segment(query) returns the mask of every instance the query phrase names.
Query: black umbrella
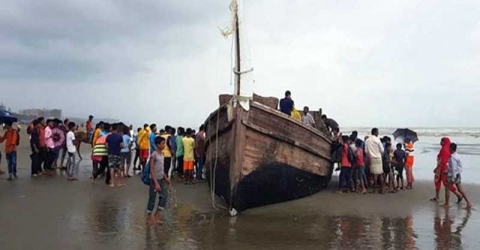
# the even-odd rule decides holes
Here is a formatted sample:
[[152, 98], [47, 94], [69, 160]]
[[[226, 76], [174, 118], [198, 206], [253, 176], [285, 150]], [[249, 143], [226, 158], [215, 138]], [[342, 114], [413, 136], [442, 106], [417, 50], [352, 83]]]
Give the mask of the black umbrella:
[[0, 110], [0, 124], [6, 123], [10, 122], [11, 123], [17, 122], [18, 120], [17, 118], [13, 116], [10, 112], [4, 110]]
[[393, 135], [395, 138], [396, 139], [400, 137], [404, 138], [405, 139], [409, 139], [414, 143], [418, 141], [418, 137], [416, 132], [412, 130], [407, 128], [402, 129], [398, 128], [393, 134]]

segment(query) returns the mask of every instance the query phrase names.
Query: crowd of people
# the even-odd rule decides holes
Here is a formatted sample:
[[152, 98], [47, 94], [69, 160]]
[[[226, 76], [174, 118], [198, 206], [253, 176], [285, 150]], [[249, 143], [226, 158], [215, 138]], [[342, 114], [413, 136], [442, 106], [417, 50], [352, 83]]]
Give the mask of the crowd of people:
[[[366, 136], [364, 141], [358, 137], [358, 132], [354, 130], [350, 136], [345, 136], [333, 129], [334, 138], [332, 158], [338, 165], [336, 171], [340, 171], [338, 191], [341, 193], [358, 192], [362, 194], [366, 194], [369, 187], [372, 194], [377, 191], [382, 194], [387, 192], [394, 193], [400, 190], [406, 190], [413, 189], [414, 177], [413, 171], [414, 161], [414, 144], [412, 139], [408, 137], [404, 138], [404, 143], [398, 143], [393, 147], [392, 139], [388, 136], [379, 139], [379, 132], [378, 128], [373, 128], [370, 136]], [[445, 206], [449, 206], [450, 192], [453, 192], [457, 197], [457, 203], [461, 203], [464, 199], [467, 204], [467, 208], [471, 208], [471, 203], [461, 186], [461, 174], [463, 166], [457, 152], [457, 144], [451, 143], [449, 138], [442, 138], [441, 143], [442, 147], [437, 158], [437, 166], [434, 171], [435, 175], [435, 184], [436, 194], [432, 201], [438, 201], [440, 189], [442, 184], [445, 186]], [[404, 171], [406, 175], [404, 179]]]
[[[204, 125], [200, 126], [198, 133], [190, 128], [179, 127], [176, 129], [168, 125], [159, 130], [156, 124], [144, 124], [143, 128], [133, 131], [133, 126], [128, 127], [123, 124], [112, 124], [99, 122], [92, 134], [92, 154], [93, 170], [91, 178], [93, 182], [101, 175], [105, 174], [105, 183], [112, 187], [124, 185], [123, 178], [129, 178], [137, 173], [143, 173], [149, 175], [149, 198], [147, 208], [148, 215], [147, 219], [149, 223], [161, 223], [160, 211], [165, 208], [167, 200], [166, 185], [170, 184], [170, 178], [177, 178], [184, 181], [185, 186], [204, 180], [205, 146], [205, 130]], [[158, 193], [159, 203], [154, 213], [155, 201]]]
[[[371, 135], [364, 138], [365, 140], [358, 138], [358, 132], [354, 130], [350, 136], [346, 136], [333, 130], [334, 135], [333, 152], [332, 157], [339, 167], [336, 169], [340, 171], [339, 191], [344, 192], [355, 192], [358, 190], [363, 194], [367, 194], [367, 188], [371, 187], [371, 192], [375, 192], [377, 188], [380, 193], [388, 192], [393, 193], [399, 190], [412, 189], [414, 180], [413, 174], [414, 152], [412, 139], [406, 138], [405, 144], [397, 143], [394, 151], [391, 138], [387, 136], [380, 138], [378, 129], [374, 128]], [[405, 186], [404, 171], [406, 172], [406, 184]]]

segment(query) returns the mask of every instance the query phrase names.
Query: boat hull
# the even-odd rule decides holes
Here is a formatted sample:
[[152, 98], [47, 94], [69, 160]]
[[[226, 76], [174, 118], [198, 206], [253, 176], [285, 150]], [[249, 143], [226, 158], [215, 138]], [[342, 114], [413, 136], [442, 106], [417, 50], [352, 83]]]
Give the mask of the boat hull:
[[207, 178], [212, 188], [218, 196], [222, 197], [229, 207], [241, 211], [247, 209], [305, 197], [315, 193], [326, 187], [330, 181], [333, 169], [333, 165], [330, 159], [331, 142], [323, 133], [312, 127], [308, 127], [274, 109], [256, 102], [251, 102], [247, 111], [239, 105], [224, 105], [207, 118], [206, 170]]

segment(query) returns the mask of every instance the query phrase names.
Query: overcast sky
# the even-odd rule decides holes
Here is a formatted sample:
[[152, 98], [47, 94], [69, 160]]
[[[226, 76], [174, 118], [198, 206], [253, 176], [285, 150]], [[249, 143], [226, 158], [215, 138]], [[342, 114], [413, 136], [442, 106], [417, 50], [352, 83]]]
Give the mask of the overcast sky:
[[[480, 87], [480, 1], [414, 0], [362, 1], [306, 0], [299, 1], [281, 0], [243, 0], [243, 22], [247, 31], [249, 59], [253, 67], [254, 91], [260, 95], [281, 97], [286, 89], [291, 90], [298, 109], [307, 104], [312, 109], [323, 108], [324, 112], [344, 126], [386, 126], [465, 127], [480, 126], [480, 114], [478, 110]], [[230, 82], [230, 59], [231, 41], [222, 37], [218, 29], [230, 23], [229, 0], [151, 0], [125, 1], [81, 0], [4, 0], [0, 9], [0, 101], [15, 109], [34, 107], [61, 108], [66, 116], [86, 117], [90, 114], [100, 117], [109, 117], [139, 124], [148, 123], [197, 126], [218, 106], [218, 94], [234, 92]]]

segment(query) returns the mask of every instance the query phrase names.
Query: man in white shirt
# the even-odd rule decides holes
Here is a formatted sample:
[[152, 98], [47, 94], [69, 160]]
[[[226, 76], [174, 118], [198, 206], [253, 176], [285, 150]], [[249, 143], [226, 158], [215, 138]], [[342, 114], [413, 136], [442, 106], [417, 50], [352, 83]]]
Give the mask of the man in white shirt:
[[67, 172], [68, 180], [70, 181], [74, 181], [78, 180], [78, 165], [76, 164], [75, 153], [76, 153], [75, 138], [74, 131], [76, 127], [76, 124], [72, 122], [71, 121], [68, 125], [68, 130], [66, 137], [66, 145], [68, 153], [67, 168]]
[[383, 167], [382, 158], [384, 150], [382, 143], [378, 137], [379, 133], [378, 128], [373, 128], [371, 132], [372, 136], [367, 139], [365, 143], [365, 149], [366, 153], [369, 158], [370, 162], [370, 171], [374, 176], [374, 189], [376, 189], [378, 178], [380, 176], [381, 188], [380, 193], [384, 193]]
[[304, 114], [302, 118], [302, 123], [308, 126], [312, 126], [313, 127], [315, 126], [315, 122], [313, 117], [309, 112], [309, 108], [306, 106], [305, 105], [303, 112], [304, 110]]

